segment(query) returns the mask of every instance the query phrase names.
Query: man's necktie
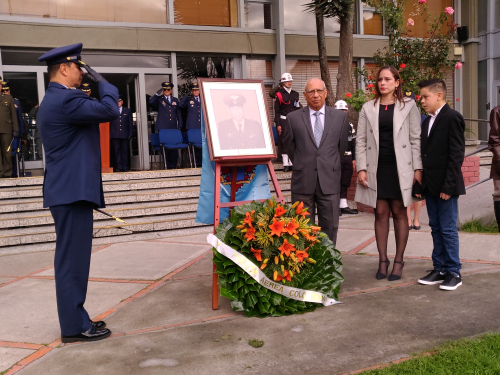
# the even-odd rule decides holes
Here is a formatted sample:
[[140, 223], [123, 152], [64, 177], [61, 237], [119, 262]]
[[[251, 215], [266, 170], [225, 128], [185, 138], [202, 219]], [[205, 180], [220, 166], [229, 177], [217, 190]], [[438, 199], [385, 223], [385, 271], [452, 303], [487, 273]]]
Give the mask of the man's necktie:
[[316, 145], [319, 149], [319, 147], [322, 137], [323, 133], [323, 129], [320, 118], [321, 113], [318, 111], [313, 114], [317, 117], [316, 118], [314, 128], [314, 136]]

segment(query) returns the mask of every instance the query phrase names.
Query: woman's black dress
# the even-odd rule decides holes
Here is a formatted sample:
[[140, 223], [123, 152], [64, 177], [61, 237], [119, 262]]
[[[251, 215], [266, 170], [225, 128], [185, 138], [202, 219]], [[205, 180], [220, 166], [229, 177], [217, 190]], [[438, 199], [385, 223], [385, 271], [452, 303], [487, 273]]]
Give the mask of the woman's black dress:
[[377, 199], [402, 199], [402, 196], [399, 182], [396, 156], [394, 147], [393, 126], [394, 109], [396, 105], [393, 104], [389, 105], [380, 105], [379, 112], [379, 153], [377, 173]]

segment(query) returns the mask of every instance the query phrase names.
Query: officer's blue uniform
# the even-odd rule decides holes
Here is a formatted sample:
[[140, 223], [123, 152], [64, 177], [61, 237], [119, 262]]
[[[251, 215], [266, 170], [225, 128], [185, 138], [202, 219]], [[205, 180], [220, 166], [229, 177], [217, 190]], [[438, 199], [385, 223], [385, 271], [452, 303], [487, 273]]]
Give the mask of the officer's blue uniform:
[[[94, 207], [104, 207], [104, 200], [101, 175], [101, 160], [99, 123], [111, 121], [119, 116], [117, 101], [118, 91], [116, 87], [106, 82], [99, 82], [100, 101], [93, 100], [80, 90], [67, 88], [57, 82], [50, 82], [38, 112], [38, 125], [45, 153], [45, 176], [43, 189], [44, 207], [49, 207], [54, 219], [57, 238], [54, 262], [57, 303], [62, 336], [71, 336], [81, 334], [91, 328], [90, 318], [83, 306], [86, 298], [91, 253]], [[58, 48], [40, 57], [38, 61], [46, 61], [49, 66], [65, 61], [61, 57], [69, 56], [74, 63], [72, 55], [80, 55], [82, 44]], [[76, 61], [81, 59], [77, 56]]]
[[119, 171], [124, 171], [128, 170], [129, 158], [129, 139], [131, 139], [133, 134], [133, 121], [131, 109], [121, 106], [121, 112], [118, 118], [110, 122], [110, 136], [116, 159], [116, 166]]
[[[201, 101], [200, 96], [195, 97], [194, 95], [185, 95], [181, 100], [179, 106], [183, 109], [187, 109], [187, 113], [186, 126], [187, 129], [200, 129], [201, 133]], [[195, 154], [196, 162], [197, 166], [201, 166], [202, 162], [202, 154], [201, 149], [195, 148]], [[198, 83], [191, 83], [190, 86], [190, 90], [199, 90]]]
[[[160, 95], [157, 93], [150, 98], [149, 103], [150, 104], [158, 107], [158, 113], [155, 128], [156, 132], [162, 129], [178, 129], [182, 128], [183, 124], [182, 116], [179, 104], [179, 100], [171, 95], [168, 96], [164, 95]], [[170, 169], [176, 168], [178, 159], [178, 150], [167, 150], [167, 168]], [[162, 89], [172, 89], [173, 85], [169, 82], [162, 82]]]

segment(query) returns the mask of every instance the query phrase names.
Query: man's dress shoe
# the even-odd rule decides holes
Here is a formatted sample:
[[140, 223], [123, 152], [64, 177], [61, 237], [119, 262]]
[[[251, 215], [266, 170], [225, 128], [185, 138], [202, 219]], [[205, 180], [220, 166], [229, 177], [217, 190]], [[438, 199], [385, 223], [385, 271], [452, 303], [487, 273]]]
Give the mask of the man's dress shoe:
[[96, 330], [93, 324], [92, 327], [87, 331], [83, 333], [77, 335], [69, 336], [61, 336], [62, 343], [72, 343], [81, 341], [83, 342], [96, 341], [104, 339], [111, 335], [111, 331], [108, 329]]
[[106, 323], [103, 321], [95, 321], [97, 322], [91, 321], [91, 323], [94, 327], [97, 330], [101, 330], [105, 328], [106, 327]]
[[343, 214], [347, 214], [351, 215], [358, 214], [358, 210], [356, 209], [352, 209], [348, 207], [344, 208], [341, 208], [341, 213]]

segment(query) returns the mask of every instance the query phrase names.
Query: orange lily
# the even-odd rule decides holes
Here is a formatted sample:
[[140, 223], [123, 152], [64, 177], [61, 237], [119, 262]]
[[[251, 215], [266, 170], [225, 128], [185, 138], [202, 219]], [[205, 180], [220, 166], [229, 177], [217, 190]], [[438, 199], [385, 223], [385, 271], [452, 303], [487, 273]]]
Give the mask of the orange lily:
[[250, 212], [246, 212], [246, 218], [242, 221], [245, 221], [243, 222], [251, 226], [251, 224], [253, 220], [252, 215], [253, 215], [255, 211]]
[[255, 257], [257, 261], [262, 261], [261, 252], [263, 250], [256, 250], [252, 248], [251, 247], [251, 252], [252, 252], [254, 257]]
[[256, 239], [254, 235], [256, 230], [252, 227], [249, 227], [244, 237], [245, 238], [247, 239], [247, 243], [248, 242], [253, 239]]
[[308, 248], [307, 248], [302, 251], [303, 250], [296, 250], [295, 255], [297, 258], [298, 262], [303, 262], [303, 259], [309, 257], [309, 254], [307, 252]]
[[278, 204], [277, 205], [276, 210], [275, 217], [280, 217], [284, 214], [286, 213], [286, 209]]
[[283, 231], [284, 226], [284, 222], [282, 221], [277, 221], [276, 218], [273, 218], [273, 222], [269, 227], [271, 230], [271, 237], [272, 235], [276, 235], [279, 237]]
[[304, 233], [304, 238], [305, 236], [306, 240], [313, 242], [316, 241], [316, 237], [313, 235], [308, 234], [310, 233]]
[[296, 214], [299, 214], [303, 216], [304, 218], [306, 215], [310, 215], [310, 213], [306, 211], [303, 210], [304, 204], [303, 202], [300, 202], [298, 206], [296, 208]]
[[282, 279], [286, 279], [287, 281], [291, 281], [291, 277], [290, 273], [286, 270], [284, 272], [283, 278], [281, 275], [277, 275], [277, 277], [276, 281], [281, 281]]
[[314, 232], [317, 232], [321, 230], [321, 227], [317, 226], [311, 226], [311, 230]]
[[287, 243], [289, 242], [285, 239], [283, 244], [282, 246], [278, 248], [281, 252], [282, 255], [285, 255], [289, 257], [291, 251], [295, 251], [295, 247], [293, 244]]
[[286, 232], [290, 235], [293, 235], [297, 233], [297, 227], [298, 229], [300, 225], [299, 224], [295, 222], [295, 219], [291, 219], [293, 220], [284, 228]]

